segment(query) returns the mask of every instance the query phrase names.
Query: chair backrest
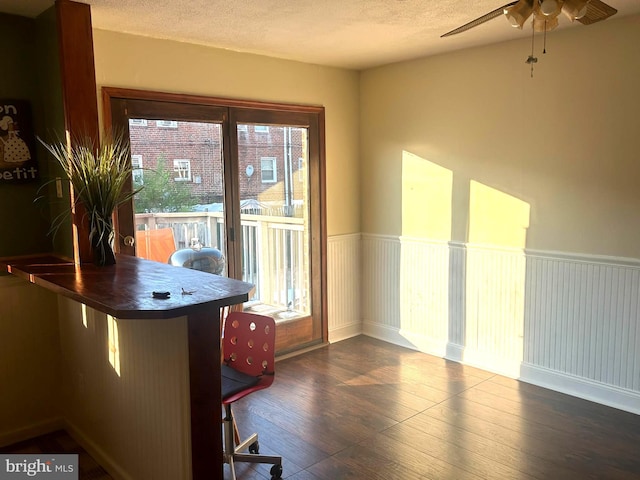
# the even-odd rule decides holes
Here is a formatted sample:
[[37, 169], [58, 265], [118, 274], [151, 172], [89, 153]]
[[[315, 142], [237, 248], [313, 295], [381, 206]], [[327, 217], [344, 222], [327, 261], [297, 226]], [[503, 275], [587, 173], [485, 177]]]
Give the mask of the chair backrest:
[[272, 378], [275, 371], [275, 321], [270, 317], [246, 312], [230, 311], [224, 323], [223, 346], [223, 353], [224, 363], [237, 370], [252, 376], [258, 376], [265, 373], [267, 378]]

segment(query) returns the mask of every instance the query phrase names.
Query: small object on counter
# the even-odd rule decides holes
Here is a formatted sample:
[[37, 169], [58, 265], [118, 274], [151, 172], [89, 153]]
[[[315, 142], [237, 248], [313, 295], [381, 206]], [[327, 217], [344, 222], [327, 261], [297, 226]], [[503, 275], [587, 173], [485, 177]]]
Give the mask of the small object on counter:
[[170, 296], [171, 295], [169, 291], [161, 292], [157, 291], [153, 291], [152, 294], [153, 298], [160, 299], [168, 299]]

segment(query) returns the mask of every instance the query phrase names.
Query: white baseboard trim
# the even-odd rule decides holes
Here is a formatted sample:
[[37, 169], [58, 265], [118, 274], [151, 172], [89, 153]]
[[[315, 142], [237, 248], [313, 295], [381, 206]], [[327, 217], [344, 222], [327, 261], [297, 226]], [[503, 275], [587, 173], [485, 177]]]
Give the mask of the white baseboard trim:
[[530, 364], [522, 363], [519, 380], [570, 395], [640, 415], [640, 392], [631, 391], [614, 387], [586, 379], [568, 375]]
[[506, 362], [501, 359], [491, 359], [483, 355], [475, 354], [460, 345], [449, 343], [444, 347], [431, 340], [390, 327], [365, 321], [363, 325], [363, 334], [397, 345], [444, 358], [528, 383], [601, 404], [640, 415], [640, 392], [631, 391], [614, 387], [582, 378], [572, 376], [533, 365], [525, 363]]
[[447, 344], [445, 358], [449, 360], [461, 363], [463, 362], [464, 354], [464, 346], [456, 344], [450, 342]]
[[360, 322], [328, 330], [328, 337], [329, 343], [333, 343], [344, 340], [354, 337], [363, 333], [362, 326]]
[[421, 335], [387, 326], [365, 321], [363, 321], [363, 334], [368, 336], [400, 346], [436, 356], [441, 357], [445, 357], [446, 351], [446, 346], [442, 343]]
[[65, 424], [62, 418], [57, 417], [33, 424], [16, 430], [5, 432], [0, 432], [0, 447], [10, 445], [27, 440], [65, 428]]
[[457, 344], [448, 343], [446, 349], [446, 359], [467, 365], [504, 376], [512, 378], [519, 378], [521, 369], [521, 362], [492, 356], [482, 352], [474, 351]]
[[65, 428], [78, 444], [84, 448], [96, 461], [101, 466], [105, 469], [114, 480], [134, 480], [133, 477], [128, 474], [114, 461], [112, 457], [105, 453], [103, 449], [93, 441], [91, 440], [89, 436], [85, 435], [83, 431], [67, 420], [65, 420]]

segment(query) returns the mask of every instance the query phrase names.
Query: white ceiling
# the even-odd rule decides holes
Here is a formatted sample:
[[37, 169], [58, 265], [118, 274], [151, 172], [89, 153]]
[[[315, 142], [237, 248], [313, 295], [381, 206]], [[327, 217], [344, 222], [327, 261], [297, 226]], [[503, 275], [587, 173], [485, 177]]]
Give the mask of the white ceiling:
[[[78, 0], [92, 5], [92, 21], [95, 28], [188, 42], [318, 64], [358, 70], [409, 59], [432, 55], [458, 49], [528, 36], [529, 32], [511, 28], [505, 19], [498, 18], [464, 33], [443, 39], [440, 35], [503, 5], [510, 0]], [[53, 4], [55, 0], [0, 0], [0, 12], [34, 17]], [[614, 18], [632, 14], [640, 14], [640, 0], [607, 0], [608, 4], [620, 10]], [[598, 28], [570, 22], [562, 16], [560, 28]]]

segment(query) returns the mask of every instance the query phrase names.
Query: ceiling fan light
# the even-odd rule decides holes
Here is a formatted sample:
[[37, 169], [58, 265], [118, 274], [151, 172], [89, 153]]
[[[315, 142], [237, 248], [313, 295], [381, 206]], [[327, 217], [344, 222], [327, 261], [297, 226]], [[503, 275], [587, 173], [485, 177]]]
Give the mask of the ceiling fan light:
[[544, 0], [540, 3], [540, 7], [539, 9], [542, 14], [547, 17], [552, 16], [556, 16], [560, 13], [561, 9], [560, 1], [554, 0]]
[[572, 22], [585, 16], [587, 12], [587, 7], [590, 0], [565, 0], [562, 6], [562, 11]]
[[522, 29], [525, 22], [531, 15], [533, 11], [533, 6], [534, 0], [519, 0], [515, 5], [508, 7], [504, 9], [504, 14], [511, 25], [515, 28]]

